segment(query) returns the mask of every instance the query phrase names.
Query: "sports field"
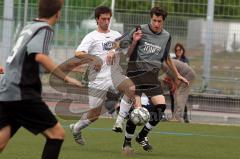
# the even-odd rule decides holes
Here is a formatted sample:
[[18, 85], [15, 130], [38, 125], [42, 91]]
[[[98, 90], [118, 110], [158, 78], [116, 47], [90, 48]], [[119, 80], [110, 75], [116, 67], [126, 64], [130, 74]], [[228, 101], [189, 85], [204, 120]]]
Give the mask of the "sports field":
[[[126, 157], [140, 159], [146, 158], [153, 159], [240, 159], [240, 126], [221, 126], [197, 124], [183, 124], [171, 122], [163, 122], [157, 127], [156, 127], [150, 135], [150, 142], [154, 148], [153, 152], [144, 152], [140, 146], [133, 140], [133, 146], [135, 150], [135, 154], [131, 157]], [[86, 145], [80, 146], [75, 143], [68, 128], [68, 124], [73, 121], [61, 121], [65, 128], [66, 132], [66, 137], [60, 157], [62, 159], [116, 159], [125, 158], [121, 153], [121, 148], [124, 134], [118, 134], [111, 131], [114, 120], [110, 119], [100, 119], [85, 130], [83, 134], [86, 140]], [[40, 158], [44, 142], [44, 138], [40, 135], [36, 138], [24, 129], [20, 129], [19, 131], [10, 142], [7, 148], [0, 156], [0, 158], [7, 159], [36, 159]]]

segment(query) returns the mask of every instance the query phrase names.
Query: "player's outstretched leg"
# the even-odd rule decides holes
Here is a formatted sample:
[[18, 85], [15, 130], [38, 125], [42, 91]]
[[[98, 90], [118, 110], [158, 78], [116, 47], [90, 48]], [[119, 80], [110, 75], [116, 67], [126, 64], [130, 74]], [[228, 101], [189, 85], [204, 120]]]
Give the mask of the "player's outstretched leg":
[[136, 130], [136, 125], [135, 125], [130, 121], [132, 120], [128, 120], [126, 124], [126, 129], [124, 141], [122, 149], [122, 153], [125, 155], [129, 156], [133, 154], [134, 151], [131, 144], [131, 141], [134, 136], [135, 128]]
[[124, 120], [127, 116], [130, 113], [128, 113], [131, 107], [131, 102], [127, 101], [129, 100], [127, 96], [126, 98], [125, 94], [124, 96], [121, 100], [120, 105], [120, 110], [115, 123], [112, 129], [115, 132], [123, 132], [123, 124]]
[[75, 125], [76, 124], [70, 124], [70, 126], [69, 126], [71, 130], [73, 137], [76, 143], [81, 144], [79, 145], [84, 145], [85, 143], [85, 141], [82, 135], [82, 132], [80, 131], [76, 131], [75, 127], [74, 129]]
[[82, 130], [87, 127], [92, 123], [97, 120], [101, 112], [102, 107], [100, 105], [99, 107], [92, 109], [91, 110], [86, 113], [88, 114], [84, 114], [80, 120], [74, 124], [70, 124], [70, 128], [72, 132], [73, 136], [73, 137], [76, 142], [77, 143], [81, 145], [84, 145], [85, 143], [85, 141], [82, 135]]
[[153, 148], [152, 147], [149, 143], [148, 138], [149, 137], [145, 137], [141, 138], [140, 139], [139, 134], [136, 138], [136, 142], [140, 144], [143, 148], [144, 150], [149, 152], [152, 151]]
[[152, 129], [154, 127], [160, 122], [162, 118], [162, 114], [163, 114], [166, 108], [166, 105], [164, 104], [158, 104], [160, 105], [155, 105], [151, 108], [148, 108], [150, 113], [150, 120], [142, 129], [139, 133], [137, 137], [136, 138], [136, 142], [140, 144], [143, 148], [144, 150], [149, 152], [152, 151], [153, 147], [150, 144], [147, 136], [148, 134]]

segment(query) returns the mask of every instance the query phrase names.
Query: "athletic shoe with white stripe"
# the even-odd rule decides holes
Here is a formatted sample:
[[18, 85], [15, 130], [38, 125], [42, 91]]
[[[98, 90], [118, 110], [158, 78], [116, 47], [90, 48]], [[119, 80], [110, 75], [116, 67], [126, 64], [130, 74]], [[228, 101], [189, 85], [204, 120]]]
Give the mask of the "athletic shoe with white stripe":
[[149, 143], [148, 141], [148, 137], [141, 138], [140, 139], [138, 135], [136, 138], [136, 142], [140, 144], [143, 148], [144, 150], [149, 152], [152, 151], [153, 148], [152, 147]]
[[74, 133], [74, 125], [76, 124], [70, 124], [70, 126], [69, 126], [72, 132], [73, 137], [76, 143], [81, 144], [79, 145], [84, 145], [85, 143], [85, 141], [83, 137], [82, 138], [82, 134], [81, 131], [76, 133], [75, 131]]

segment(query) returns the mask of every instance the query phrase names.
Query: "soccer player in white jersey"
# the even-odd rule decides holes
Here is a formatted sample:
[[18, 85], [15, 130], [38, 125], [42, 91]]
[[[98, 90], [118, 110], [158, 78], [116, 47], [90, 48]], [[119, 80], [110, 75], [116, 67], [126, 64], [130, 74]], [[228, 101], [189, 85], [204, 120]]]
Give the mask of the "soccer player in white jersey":
[[129, 99], [133, 99], [134, 102], [135, 97], [134, 95], [135, 89], [134, 85], [132, 81], [122, 74], [121, 68], [119, 64], [120, 56], [118, 52], [114, 48], [115, 45], [114, 40], [120, 37], [121, 35], [119, 32], [109, 29], [110, 20], [112, 15], [111, 9], [104, 6], [100, 6], [95, 9], [95, 17], [97, 24], [97, 29], [93, 31], [86, 35], [77, 49], [75, 55], [77, 58], [82, 59], [86, 58], [91, 60], [90, 68], [88, 78], [89, 82], [88, 86], [89, 100], [89, 106], [91, 109], [87, 113], [87, 115], [83, 115], [79, 121], [74, 124], [69, 125], [74, 138], [77, 143], [82, 145], [85, 143], [82, 137], [81, 131], [88, 126], [93, 122], [97, 120], [101, 112], [108, 89], [113, 86], [121, 92], [125, 94]]

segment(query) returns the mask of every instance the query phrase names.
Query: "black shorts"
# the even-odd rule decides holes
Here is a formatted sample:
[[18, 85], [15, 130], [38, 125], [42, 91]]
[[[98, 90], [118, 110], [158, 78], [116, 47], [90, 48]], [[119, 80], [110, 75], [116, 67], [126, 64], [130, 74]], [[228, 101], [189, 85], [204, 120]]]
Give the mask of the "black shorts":
[[149, 97], [155, 96], [157, 95], [161, 95], [163, 94], [163, 90], [161, 86], [161, 82], [158, 79], [158, 71], [138, 71], [136, 72], [128, 72], [128, 77], [132, 80], [136, 87], [136, 95], [137, 95], [141, 96], [143, 92], [144, 93]]
[[8, 125], [12, 126], [11, 127], [11, 135], [12, 137], [21, 126], [22, 126], [31, 132], [35, 134], [37, 134], [46, 130], [47, 129], [52, 127], [56, 125], [58, 121], [57, 120], [48, 107], [41, 99], [36, 99], [32, 100], [13, 101], [9, 101], [5, 102], [0, 101], [0, 129]]

